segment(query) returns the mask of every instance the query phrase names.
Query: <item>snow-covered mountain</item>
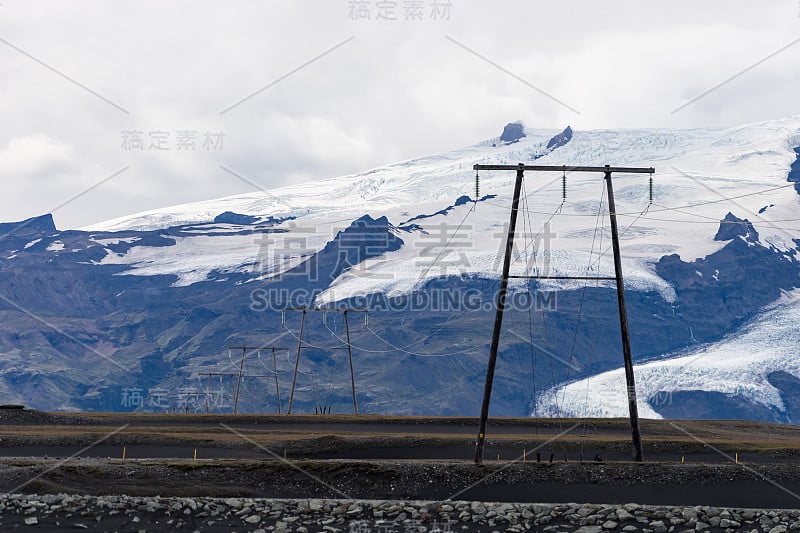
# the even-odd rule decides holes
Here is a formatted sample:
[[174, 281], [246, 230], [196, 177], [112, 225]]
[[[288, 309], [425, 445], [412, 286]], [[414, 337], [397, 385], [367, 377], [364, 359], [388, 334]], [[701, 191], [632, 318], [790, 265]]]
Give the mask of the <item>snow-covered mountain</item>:
[[[654, 166], [656, 176], [614, 175], [635, 362], [642, 386], [640, 409], [649, 416], [727, 416], [797, 421], [787, 399], [796, 392], [800, 370], [791, 360], [793, 292], [800, 284], [799, 243], [800, 116], [734, 128], [571, 131], [506, 128], [517, 132], [510, 142], [495, 138], [455, 152], [397, 163], [352, 176], [139, 213], [77, 230], [58, 231], [49, 216], [0, 227], [0, 399], [51, 409], [176, 409], [201, 397], [189, 393], [214, 389], [222, 400], [231, 396], [232, 382], [226, 377], [203, 378], [203, 372], [235, 373], [240, 362], [226, 348], [244, 344], [289, 347], [276, 362], [284, 409], [298, 342], [300, 314], [282, 308], [310, 305], [369, 308], [368, 322], [350, 317], [358, 396], [362, 412], [475, 415], [478, 409], [514, 178], [514, 172], [480, 172], [477, 192], [474, 163], [508, 164]], [[601, 282], [566, 281], [539, 283], [516, 281], [505, 326], [493, 404], [493, 414], [625, 414], [614, 286]], [[528, 172], [513, 267], [515, 274], [612, 275], [613, 269], [603, 176]], [[339, 312], [309, 316], [302, 338], [314, 347], [302, 352], [295, 409], [305, 412], [326, 404], [343, 413], [348, 410], [349, 370], [339, 346], [346, 335]], [[273, 379], [248, 378], [239, 407], [255, 411], [276, 411]], [[263, 352], [246, 359], [250, 373], [267, 376], [274, 371], [270, 353]]]

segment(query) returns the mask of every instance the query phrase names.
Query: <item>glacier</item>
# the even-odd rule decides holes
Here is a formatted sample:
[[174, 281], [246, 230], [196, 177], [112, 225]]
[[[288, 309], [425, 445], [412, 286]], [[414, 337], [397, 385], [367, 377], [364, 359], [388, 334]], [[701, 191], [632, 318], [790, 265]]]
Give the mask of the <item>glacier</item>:
[[[800, 154], [800, 116], [742, 126], [685, 130], [655, 129], [570, 131], [524, 128], [524, 136], [507, 143], [496, 137], [453, 152], [408, 160], [348, 176], [137, 213], [76, 229], [58, 229], [49, 215], [0, 227], [0, 399], [46, 409], [79, 410], [178, 409], [186, 389], [208, 390], [202, 372], [228, 372], [238, 366], [227, 346], [281, 344], [291, 349], [278, 362], [282, 395], [287, 395], [299, 330], [298, 315], [281, 309], [300, 305], [370, 307], [369, 320], [353, 324], [352, 338], [360, 405], [366, 413], [476, 415], [480, 398], [515, 173], [480, 172], [478, 195], [473, 164], [619, 165], [656, 167], [651, 200], [648, 176], [614, 176], [629, 315], [642, 414], [649, 417], [702, 416], [798, 421], [790, 403], [800, 371], [791, 360], [792, 315], [800, 282], [797, 171]], [[619, 330], [613, 284], [605, 282], [515, 280], [503, 335], [492, 409], [493, 415], [578, 416], [621, 416]], [[566, 199], [560, 174], [527, 172], [512, 272], [611, 276], [613, 269], [602, 175], [566, 173]], [[348, 412], [347, 365], [334, 347], [344, 336], [340, 314], [310, 322], [307, 341], [316, 347], [301, 361], [296, 406], [309, 413], [322, 404]], [[264, 393], [264, 381], [246, 381], [240, 408], [254, 412], [275, 411], [275, 399]], [[256, 353], [248, 364], [259, 373], [271, 372], [271, 361]], [[148, 404], [149, 391], [168, 391], [170, 407]], [[230, 397], [231, 381], [217, 379], [213, 385]], [[144, 394], [144, 402], [130, 405], [131, 389]]]

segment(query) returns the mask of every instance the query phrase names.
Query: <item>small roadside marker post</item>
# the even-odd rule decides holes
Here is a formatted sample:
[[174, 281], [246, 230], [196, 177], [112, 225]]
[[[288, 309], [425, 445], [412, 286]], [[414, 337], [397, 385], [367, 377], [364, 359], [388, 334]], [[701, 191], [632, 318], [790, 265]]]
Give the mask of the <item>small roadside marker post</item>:
[[122, 460], [123, 464], [125, 462], [126, 456], [126, 447], [123, 447]]

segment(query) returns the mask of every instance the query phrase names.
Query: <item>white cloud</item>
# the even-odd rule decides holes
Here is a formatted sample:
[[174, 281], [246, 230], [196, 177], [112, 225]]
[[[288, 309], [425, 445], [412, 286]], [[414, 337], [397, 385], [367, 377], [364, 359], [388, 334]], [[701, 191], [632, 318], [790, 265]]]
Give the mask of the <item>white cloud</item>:
[[[58, 211], [55, 221], [62, 227], [77, 227], [137, 211], [251, 191], [252, 187], [219, 169], [222, 163], [269, 187], [349, 173], [403, 159], [458, 148], [499, 134], [505, 122], [521, 119], [533, 127], [589, 129], [646, 126], [694, 127], [743, 123], [795, 114], [800, 75], [796, 68], [800, 44], [785, 51], [675, 114], [670, 111], [800, 36], [800, 6], [789, 0], [766, 5], [742, 1], [647, 3], [624, 0], [604, 2], [537, 3], [520, 0], [496, 2], [452, 0], [451, 21], [430, 21], [428, 0], [423, 21], [403, 21], [401, 0], [395, 22], [348, 20], [348, 0], [253, 3], [144, 2], [112, 5], [98, 0], [22, 2], [9, 0], [0, 7], [0, 36], [72, 79], [68, 80], [0, 42], [0, 70], [5, 74], [0, 94], [0, 179], [5, 184], [0, 206], [6, 221], [40, 214], [127, 164], [131, 169]], [[168, 130], [174, 138], [178, 130], [225, 131], [223, 151], [130, 152], [121, 148], [123, 130]], [[446, 39], [447, 35], [580, 111], [578, 115]], [[224, 114], [219, 112], [353, 35], [351, 41]], [[74, 83], [78, 82], [127, 110], [128, 115]]]
[[36, 134], [17, 138], [12, 138], [5, 147], [0, 148], [0, 173], [16, 179], [9, 180], [8, 185], [19, 188], [24, 182], [32, 180], [40, 180], [50, 182], [65, 174], [69, 174], [72, 169], [72, 165], [76, 163], [76, 154], [70, 145], [43, 134]]

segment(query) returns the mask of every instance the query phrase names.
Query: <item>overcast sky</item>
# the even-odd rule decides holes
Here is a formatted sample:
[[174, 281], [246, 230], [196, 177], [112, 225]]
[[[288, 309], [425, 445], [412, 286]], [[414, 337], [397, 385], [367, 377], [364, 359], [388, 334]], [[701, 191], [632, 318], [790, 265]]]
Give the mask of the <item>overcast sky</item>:
[[[734, 125], [800, 114], [800, 4], [797, 0], [753, 1], [617, 1], [435, 0], [141, 1], [137, 2], [0, 0], [0, 165], [2, 222], [53, 212], [59, 228], [75, 228], [139, 211], [254, 191], [254, 184], [266, 188], [352, 173], [404, 159], [456, 149], [499, 135], [505, 123], [522, 119], [528, 127], [557, 128], [699, 127]], [[750, 67], [754, 67], [677, 112], [673, 110]]]

